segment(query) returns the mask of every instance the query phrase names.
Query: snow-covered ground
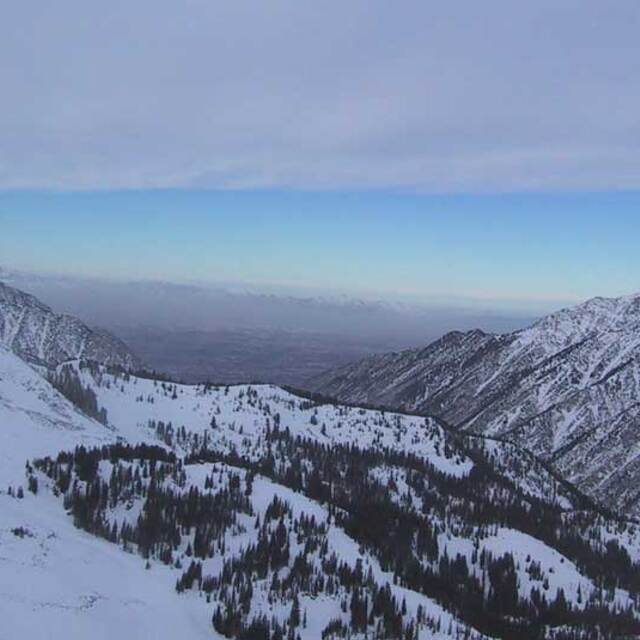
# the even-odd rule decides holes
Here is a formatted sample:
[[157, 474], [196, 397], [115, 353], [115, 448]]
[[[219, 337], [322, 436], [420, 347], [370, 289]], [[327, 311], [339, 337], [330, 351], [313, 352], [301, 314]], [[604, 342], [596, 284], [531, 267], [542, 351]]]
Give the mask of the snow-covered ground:
[[64, 449], [71, 449], [78, 444], [92, 446], [115, 440], [119, 434], [84, 415], [62, 396], [34, 369], [6, 348], [0, 345], [0, 489], [6, 489], [8, 484], [21, 484], [24, 480], [25, 462], [30, 458], [53, 454]]
[[[132, 377], [126, 378], [105, 373], [96, 377], [86, 370], [82, 372], [82, 380], [95, 391], [100, 406], [106, 408], [109, 422], [131, 442], [148, 439], [151, 435], [148, 428], [151, 421], [171, 422], [174, 428], [184, 427], [188, 431], [208, 435], [216, 446], [235, 450], [239, 453], [249, 453], [266, 432], [267, 424], [273, 427], [276, 414], [279, 415], [279, 429], [288, 429], [294, 435], [328, 444], [356, 445], [361, 448], [389, 449], [410, 453], [428, 460], [439, 471], [458, 477], [467, 475], [473, 465], [471, 459], [447, 452], [444, 431], [435, 421], [425, 418], [329, 404], [317, 406], [276, 386], [270, 385], [215, 387], [207, 388], [203, 385], [182, 385]], [[210, 427], [215, 418], [216, 430]]]
[[75, 528], [56, 497], [42, 490], [37, 497], [27, 493], [22, 500], [4, 494], [0, 495], [0, 633], [0, 640], [42, 640], [79, 639], [148, 638], [172, 640], [178, 638], [209, 639], [219, 637], [211, 627], [209, 609], [195, 598], [177, 599], [174, 589], [175, 576], [173, 571], [156, 562], [147, 570], [140, 556], [124, 552], [118, 547]]
[[[0, 347], [0, 621], [0, 640], [80, 638], [152, 638], [171, 640], [180, 637], [215, 638], [207, 609], [196, 602], [177, 600], [173, 589], [175, 576], [160, 564], [147, 571], [141, 558], [75, 528], [56, 497], [44, 489], [35, 496], [26, 490], [25, 463], [28, 459], [72, 449], [78, 444], [93, 446], [117, 440], [118, 434], [81, 414], [32, 368], [4, 347]], [[24, 498], [17, 499], [18, 488], [24, 485]]]

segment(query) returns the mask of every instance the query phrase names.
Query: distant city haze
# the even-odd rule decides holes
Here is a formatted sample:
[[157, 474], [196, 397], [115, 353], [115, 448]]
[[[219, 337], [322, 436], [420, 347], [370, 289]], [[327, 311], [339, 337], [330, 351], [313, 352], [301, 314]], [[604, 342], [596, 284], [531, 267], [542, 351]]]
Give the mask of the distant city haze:
[[188, 381], [268, 381], [295, 385], [327, 369], [346, 364], [367, 355], [425, 345], [449, 330], [479, 328], [492, 332], [511, 331], [530, 323], [534, 317], [523, 311], [498, 309], [476, 304], [413, 303], [350, 297], [262, 291], [258, 287], [189, 285], [148, 281], [132, 282], [86, 278], [50, 276], [0, 269], [0, 281], [34, 295], [57, 311], [77, 316], [91, 326], [105, 328], [126, 341], [148, 367]]

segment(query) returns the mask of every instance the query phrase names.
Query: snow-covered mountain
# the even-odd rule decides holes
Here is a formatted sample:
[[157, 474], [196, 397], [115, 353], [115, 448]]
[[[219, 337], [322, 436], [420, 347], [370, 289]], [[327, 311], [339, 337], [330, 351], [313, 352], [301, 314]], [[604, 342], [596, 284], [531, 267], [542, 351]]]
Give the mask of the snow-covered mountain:
[[450, 333], [425, 348], [373, 357], [322, 375], [310, 382], [310, 388], [348, 402], [370, 403], [425, 412], [438, 416], [459, 430], [508, 438], [554, 463], [564, 476], [604, 504], [617, 506], [621, 511], [640, 514], [640, 403], [640, 294], [616, 299], [596, 298], [578, 306], [549, 315], [528, 328], [511, 334], [495, 335], [477, 331]]
[[[339, 409], [314, 410], [311, 403], [273, 386], [207, 389], [138, 378], [125, 374], [114, 375], [77, 361], [71, 365], [82, 382], [97, 392], [101, 406], [107, 408], [111, 424], [104, 426], [84, 415], [49, 384], [39, 371], [4, 347], [0, 345], [0, 564], [0, 616], [4, 622], [0, 638], [114, 637], [193, 638], [223, 638], [211, 627], [214, 606], [194, 588], [179, 596], [174, 586], [193, 558], [188, 535], [175, 551], [175, 568], [151, 556], [151, 563], [118, 549], [116, 545], [74, 527], [61, 502], [59, 485], [42, 473], [25, 470], [25, 463], [84, 447], [90, 451], [127, 443], [155, 446], [184, 455], [191, 447], [188, 442], [211, 433], [212, 451], [228, 454], [246, 450], [257, 461], [266, 450], [264, 411], [271, 405], [284, 424], [302, 434], [314, 434], [310, 416], [321, 416], [324, 423], [315, 425], [315, 437], [331, 442], [323, 420], [329, 421], [329, 432], [342, 442], [353, 442], [357, 435], [370, 430], [371, 447], [393, 446], [400, 452], [405, 441], [423, 432], [422, 420], [407, 419], [408, 433], [400, 437], [376, 433], [367, 423], [372, 419], [355, 411], [341, 425]], [[484, 638], [427, 596], [393, 584], [393, 577], [371, 553], [367, 553], [332, 520], [326, 507], [262, 476], [251, 476], [250, 500], [225, 538], [226, 549], [214, 555], [204, 569], [213, 575], [257, 541], [253, 533], [254, 519], [269, 521], [270, 511], [282, 504], [285, 518], [276, 519], [271, 528], [283, 520], [292, 531], [303, 518], [313, 518], [326, 545], [316, 559], [319, 568], [323, 558], [356, 568], [372, 569], [377, 585], [390, 584], [393, 601], [407, 607], [406, 619], [421, 617], [421, 625], [433, 623], [445, 628], [433, 638], [450, 638], [463, 632], [474, 638]], [[331, 620], [350, 619], [340, 608], [349, 591], [336, 585], [337, 592], [318, 596], [301, 593], [300, 638], [318, 638]], [[247, 468], [205, 463], [188, 465], [188, 481], [174, 488], [191, 495], [211, 478], [217, 488], [234, 481], [248, 482]], [[270, 592], [271, 580], [256, 581], [252, 615], [286, 622], [290, 618], [291, 594], [284, 592], [274, 606]], [[440, 428], [433, 424], [421, 451], [443, 470], [462, 476], [470, 471], [471, 461], [439, 450]], [[133, 493], [115, 502], [107, 517], [135, 528], [138, 516], [144, 513], [144, 496]], [[118, 457], [110, 455], [111, 463], [100, 463], [106, 481]], [[305, 549], [304, 538], [296, 545], [301, 552]], [[296, 544], [292, 539], [291, 558], [295, 557]], [[175, 424], [175, 441], [170, 439]]]
[[598, 627], [599, 639], [640, 635], [640, 534], [635, 524], [610, 517], [534, 457], [511, 443], [451, 432], [434, 418], [333, 403], [271, 385], [191, 385], [142, 377], [86, 359], [68, 360], [48, 369], [21, 358], [4, 345], [0, 347], [0, 619], [0, 638], [132, 637], [258, 640], [413, 639], [586, 638]]
[[0, 344], [4, 345], [26, 360], [51, 367], [70, 359], [81, 358], [112, 365], [118, 365], [128, 369], [139, 368], [140, 362], [124, 343], [105, 331], [90, 328], [74, 317], [56, 313], [33, 296], [0, 282]]

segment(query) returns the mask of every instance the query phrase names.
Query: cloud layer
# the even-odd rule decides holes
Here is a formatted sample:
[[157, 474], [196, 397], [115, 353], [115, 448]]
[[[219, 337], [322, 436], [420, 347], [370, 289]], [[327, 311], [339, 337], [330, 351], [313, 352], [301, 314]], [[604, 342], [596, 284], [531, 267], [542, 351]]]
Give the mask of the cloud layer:
[[605, 3], [598, 0], [538, 0], [532, 3], [454, 1], [449, 3], [364, 1], [308, 3], [290, 0], [215, 2], [209, 0], [105, 2], [78, 0], [52, 4], [27, 0], [7, 6], [0, 28], [0, 188], [137, 188], [160, 187], [244, 188], [263, 187], [326, 189], [407, 188], [432, 192], [640, 188], [640, 47], [640, 5], [634, 0]]

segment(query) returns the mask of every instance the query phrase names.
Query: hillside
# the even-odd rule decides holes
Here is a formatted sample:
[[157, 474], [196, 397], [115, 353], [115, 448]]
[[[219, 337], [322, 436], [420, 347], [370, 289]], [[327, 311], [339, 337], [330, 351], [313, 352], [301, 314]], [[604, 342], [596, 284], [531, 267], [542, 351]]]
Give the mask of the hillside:
[[348, 402], [364, 402], [428, 413], [439, 417], [460, 431], [506, 437], [553, 463], [564, 476], [603, 504], [614, 505], [624, 513], [640, 515], [637, 490], [640, 468], [638, 437], [640, 426], [638, 418], [640, 386], [640, 295], [615, 299], [596, 298], [576, 307], [549, 315], [530, 327], [512, 334], [494, 335], [478, 331], [450, 333], [425, 348], [378, 356], [324, 374], [310, 381], [309, 388]]
[[105, 331], [90, 328], [74, 317], [55, 313], [35, 297], [0, 282], [0, 343], [13, 351], [25, 360], [47, 366], [53, 366], [70, 359], [79, 358], [127, 368], [139, 368], [140, 362], [124, 343]]
[[195, 615], [196, 606], [184, 602], [177, 607], [172, 595], [173, 578], [167, 570], [146, 571], [138, 559], [76, 528], [54, 495], [43, 488], [35, 495], [28, 490], [25, 475], [26, 460], [79, 446], [94, 447], [117, 441], [119, 434], [85, 416], [58, 392], [34, 369], [4, 347], [0, 346], [0, 620], [0, 639], [7, 640], [18, 638], [91, 638], [134, 637], [175, 638], [186, 630], [190, 638], [211, 638], [207, 617]]

